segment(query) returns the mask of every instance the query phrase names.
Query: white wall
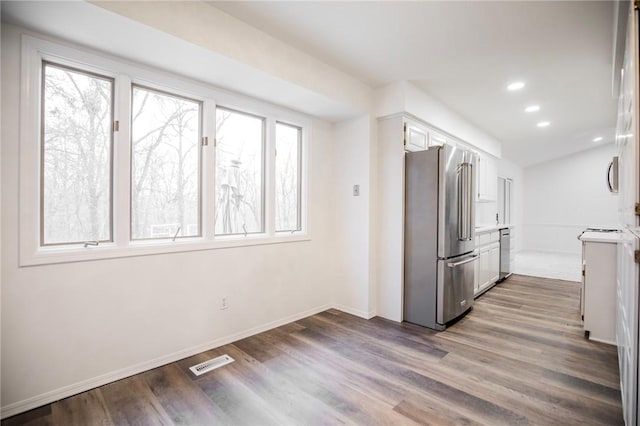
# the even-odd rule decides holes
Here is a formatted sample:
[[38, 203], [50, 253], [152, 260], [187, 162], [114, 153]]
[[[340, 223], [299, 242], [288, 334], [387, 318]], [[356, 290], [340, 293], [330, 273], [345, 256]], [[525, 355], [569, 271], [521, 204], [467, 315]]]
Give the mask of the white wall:
[[[338, 275], [340, 279], [335, 284], [335, 300], [337, 308], [368, 318], [374, 315], [372, 290], [375, 286], [373, 254], [371, 248], [372, 205], [371, 166], [370, 157], [372, 153], [372, 126], [369, 116], [365, 115], [355, 119], [342, 122], [335, 125], [335, 155], [334, 172], [336, 196], [334, 206], [328, 206], [328, 210], [335, 212], [337, 220], [334, 232], [341, 254], [338, 264]], [[360, 196], [353, 196], [353, 185], [360, 185]]]
[[378, 261], [378, 278], [376, 291], [377, 295], [377, 314], [385, 318], [396, 321], [403, 321], [404, 242], [404, 169], [403, 118], [398, 116], [378, 120], [377, 124], [378, 134], [377, 175], [378, 179], [376, 219], [379, 227], [375, 233], [377, 237], [376, 254]]
[[529, 250], [550, 251], [572, 253], [580, 253], [580, 243], [575, 237], [587, 227], [617, 228], [618, 219], [617, 213], [618, 205], [617, 195], [609, 193], [605, 181], [605, 175], [608, 164], [616, 153], [615, 147], [612, 143], [603, 146], [562, 158], [526, 168], [524, 172], [524, 237], [523, 248]]
[[[313, 120], [309, 162], [309, 224], [312, 241], [268, 245], [28, 267], [18, 267], [18, 135], [19, 33], [2, 26], [2, 227], [1, 315], [2, 349], [1, 359], [3, 416], [24, 410], [236, 339], [332, 306], [332, 284], [337, 281], [335, 231], [334, 169], [333, 125], [318, 120]], [[223, 311], [217, 308], [220, 297], [227, 297], [230, 307]]]

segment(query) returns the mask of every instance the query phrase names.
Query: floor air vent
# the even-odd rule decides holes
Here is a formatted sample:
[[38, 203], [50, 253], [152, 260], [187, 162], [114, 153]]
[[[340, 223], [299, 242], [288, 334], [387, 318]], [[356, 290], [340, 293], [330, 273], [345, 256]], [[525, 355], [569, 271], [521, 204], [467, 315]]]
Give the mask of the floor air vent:
[[196, 365], [189, 368], [196, 376], [198, 376], [228, 364], [235, 361], [233, 358], [226, 354]]

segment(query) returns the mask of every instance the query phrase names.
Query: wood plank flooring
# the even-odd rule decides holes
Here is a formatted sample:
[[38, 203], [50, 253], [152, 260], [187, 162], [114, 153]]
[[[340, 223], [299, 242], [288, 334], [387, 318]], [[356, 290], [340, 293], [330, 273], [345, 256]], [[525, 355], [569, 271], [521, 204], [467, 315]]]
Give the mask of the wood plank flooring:
[[[410, 324], [400, 324], [378, 318], [367, 321], [335, 310], [330, 310], [237, 342], [71, 397], [5, 420], [1, 425], [173, 425], [266, 425], [375, 424], [472, 425], [623, 425], [615, 347], [585, 340], [579, 316], [579, 283], [521, 276], [513, 276], [475, 301], [474, 309], [460, 321], [441, 333]], [[192, 375], [188, 367], [226, 352], [235, 359], [233, 363], [198, 377]]]

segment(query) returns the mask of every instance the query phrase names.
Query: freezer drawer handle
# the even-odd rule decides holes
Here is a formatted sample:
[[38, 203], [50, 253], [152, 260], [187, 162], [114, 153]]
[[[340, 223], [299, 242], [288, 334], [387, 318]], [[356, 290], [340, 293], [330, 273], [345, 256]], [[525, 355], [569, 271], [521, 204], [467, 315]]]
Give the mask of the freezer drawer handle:
[[461, 265], [475, 261], [479, 259], [479, 257], [480, 256], [476, 255], [472, 257], [459, 262], [451, 263], [447, 263], [448, 267], [453, 268], [457, 266]]

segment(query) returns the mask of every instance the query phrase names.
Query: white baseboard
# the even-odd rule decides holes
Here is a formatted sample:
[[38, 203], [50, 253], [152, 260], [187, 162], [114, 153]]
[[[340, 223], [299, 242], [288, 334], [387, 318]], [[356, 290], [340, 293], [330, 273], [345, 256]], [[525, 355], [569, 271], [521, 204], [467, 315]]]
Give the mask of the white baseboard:
[[616, 342], [614, 341], [604, 339], [596, 338], [589, 336], [589, 340], [597, 342], [614, 346], [617, 346]]
[[[0, 410], [0, 418], [3, 419], [59, 400], [97, 387], [177, 361], [251, 336], [298, 320], [335, 307], [331, 304], [325, 304], [254, 328], [217, 339], [204, 344], [179, 351], [147, 361], [66, 386], [20, 401], [4, 406]], [[344, 311], [359, 316], [356, 312]], [[338, 306], [336, 309], [342, 310]]]
[[347, 306], [338, 304], [333, 304], [333, 308], [341, 311], [347, 313], [360, 317], [360, 318], [369, 319], [373, 318], [377, 314], [374, 312], [369, 312], [352, 308]]

